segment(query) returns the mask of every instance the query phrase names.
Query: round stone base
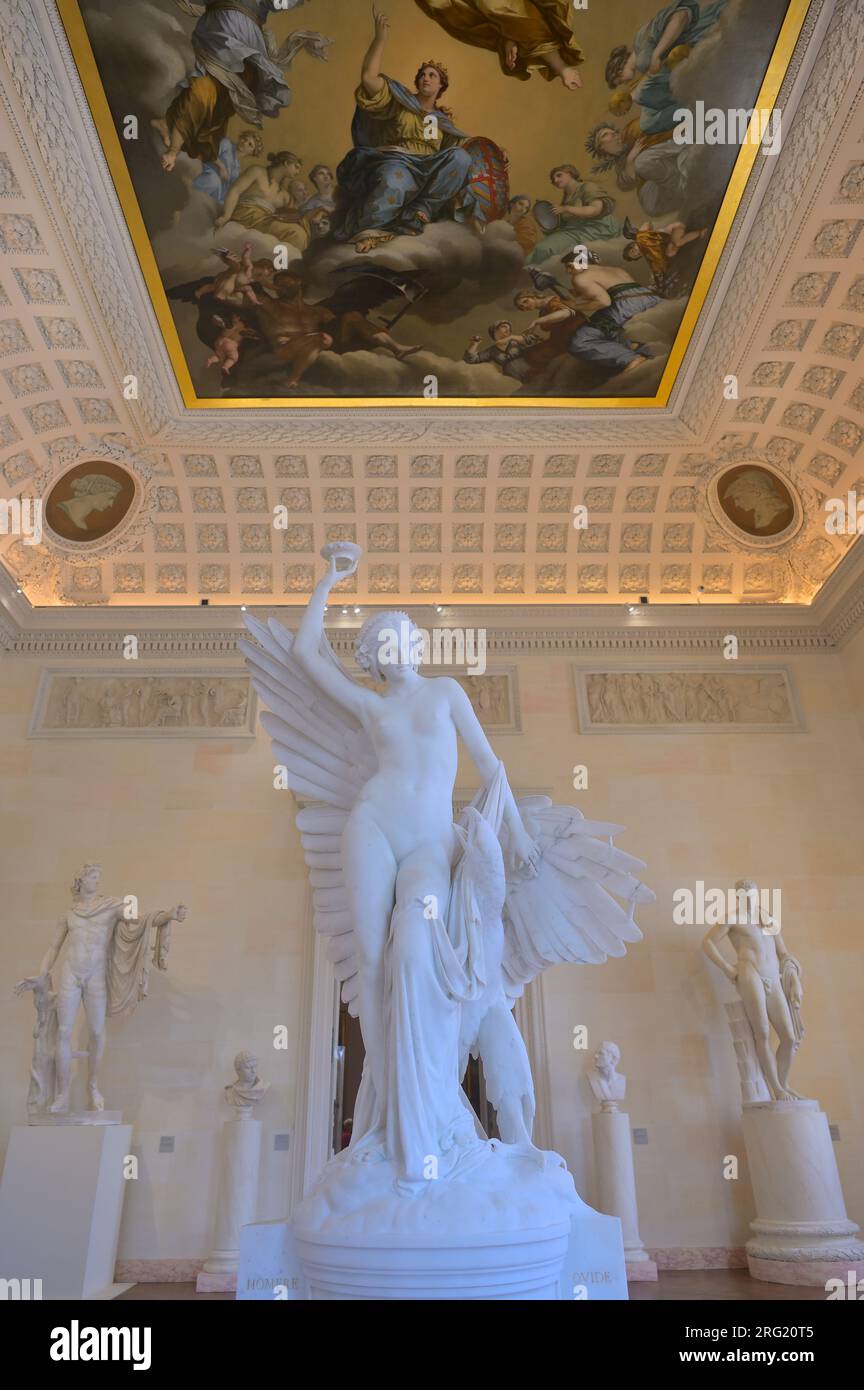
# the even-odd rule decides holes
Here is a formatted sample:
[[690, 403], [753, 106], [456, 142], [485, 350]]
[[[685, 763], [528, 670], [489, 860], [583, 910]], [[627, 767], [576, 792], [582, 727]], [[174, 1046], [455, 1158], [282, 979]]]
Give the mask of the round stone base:
[[345, 1241], [313, 1234], [297, 1234], [297, 1251], [307, 1276], [311, 1300], [552, 1300], [558, 1298], [558, 1281], [569, 1238], [570, 1222], [562, 1221], [543, 1229], [460, 1236], [379, 1235]]
[[445, 1176], [417, 1182], [405, 1182], [392, 1159], [356, 1157], [349, 1148], [329, 1162], [315, 1188], [296, 1209], [294, 1220], [296, 1247], [312, 1299], [398, 1299], [425, 1300], [556, 1299], [574, 1215], [597, 1216], [581, 1202], [561, 1156], [531, 1148], [479, 1140], [463, 1147]]
[[747, 1254], [750, 1276], [764, 1282], [811, 1287], [825, 1288], [830, 1279], [839, 1279], [848, 1288], [850, 1274], [854, 1276], [853, 1282], [864, 1279], [864, 1259], [852, 1262], [846, 1261], [764, 1259]]

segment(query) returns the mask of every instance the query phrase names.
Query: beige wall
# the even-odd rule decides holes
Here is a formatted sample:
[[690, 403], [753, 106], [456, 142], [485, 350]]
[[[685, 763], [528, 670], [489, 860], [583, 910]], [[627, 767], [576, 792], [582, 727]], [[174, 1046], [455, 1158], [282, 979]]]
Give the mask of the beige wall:
[[[737, 1074], [722, 1009], [699, 945], [704, 928], [673, 926], [671, 892], [699, 880], [725, 887], [744, 873], [783, 893], [784, 937], [804, 967], [806, 1040], [792, 1080], [803, 1094], [817, 1097], [842, 1136], [836, 1150], [851, 1216], [864, 1221], [864, 1121], [859, 1060], [863, 1045], [861, 928], [864, 733], [855, 720], [864, 703], [864, 637], [841, 654], [783, 659], [796, 681], [807, 730], [797, 734], [580, 735], [576, 725], [572, 660], [561, 654], [506, 659], [518, 666], [523, 732], [495, 739], [515, 787], [549, 790], [554, 798], [629, 827], [617, 843], [644, 858], [659, 901], [640, 915], [645, 940], [623, 959], [598, 967], [556, 967], [544, 981], [555, 1144], [590, 1202], [594, 1180], [584, 1054], [572, 1050], [573, 1026], [586, 1023], [592, 1047], [606, 1037], [621, 1044], [631, 1124], [647, 1127], [649, 1143], [635, 1149], [643, 1238], [652, 1248], [743, 1245], [752, 1206], [741, 1137]], [[120, 1250], [122, 1258], [193, 1257], [206, 1253], [214, 1190], [214, 1138], [232, 1055], [240, 1047], [255, 1047], [272, 1088], [260, 1111], [265, 1127], [260, 1217], [285, 1213], [292, 1154], [273, 1153], [273, 1132], [293, 1131], [302, 1010], [304, 872], [288, 794], [272, 790], [272, 759], [266, 741], [209, 744], [174, 740], [27, 740], [26, 732], [41, 663], [10, 659], [0, 665], [0, 737], [4, 926], [0, 943], [0, 1143], [25, 1114], [31, 1004], [8, 998], [13, 981], [36, 968], [66, 899], [72, 872], [85, 857], [102, 860], [108, 891], [137, 893], [143, 908], [189, 902], [189, 920], [174, 930], [169, 974], [154, 976], [150, 997], [131, 1021], [112, 1022], [105, 1071], [107, 1098], [135, 1122], [142, 1172], [127, 1194]], [[721, 1166], [728, 1153], [742, 1158], [739, 1181], [725, 1181]], [[588, 765], [589, 790], [572, 791], [572, 764]], [[273, 1028], [288, 1024], [291, 1049], [274, 1051]], [[157, 1153], [161, 1134], [177, 1136], [174, 1156]]]
[[[40, 668], [38, 663], [9, 661], [0, 666], [0, 765], [2, 769], [2, 1004], [0, 1008], [0, 1120], [4, 1150], [9, 1126], [24, 1119], [29, 1062], [31, 998], [8, 1000], [13, 982], [36, 969], [53, 933], [53, 921], [67, 908], [72, 872], [87, 858], [103, 863], [105, 890], [118, 896], [135, 893], [143, 910], [187, 902], [188, 920], [174, 927], [168, 973], [151, 976], [150, 996], [131, 1020], [110, 1020], [103, 1089], [109, 1102], [135, 1123], [134, 1151], [140, 1154], [140, 1178], [128, 1187], [121, 1238], [120, 1257], [156, 1258], [206, 1255], [215, 1188], [214, 1129], [227, 1114], [219, 1088], [233, 1078], [232, 1058], [241, 1047], [257, 1050], [262, 1074], [273, 1086], [258, 1112], [265, 1126], [260, 1215], [264, 1219], [285, 1214], [291, 1153], [273, 1152], [273, 1133], [292, 1129], [300, 1022], [305, 878], [288, 792], [273, 790], [272, 758], [265, 740], [199, 743], [193, 740], [26, 740], [26, 732]], [[287, 1052], [273, 1049], [273, 1029], [286, 1023], [292, 1044]], [[175, 1154], [158, 1154], [159, 1136], [175, 1135]]]
[[849, 642], [842, 652], [842, 660], [848, 684], [852, 694], [858, 724], [862, 737], [864, 737], [864, 629]]

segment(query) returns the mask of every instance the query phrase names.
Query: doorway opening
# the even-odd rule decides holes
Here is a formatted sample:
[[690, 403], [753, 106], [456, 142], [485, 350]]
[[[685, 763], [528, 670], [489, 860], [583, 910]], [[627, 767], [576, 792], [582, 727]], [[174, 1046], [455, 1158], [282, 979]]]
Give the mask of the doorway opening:
[[[365, 1051], [359, 1021], [351, 1016], [346, 1005], [340, 1002], [335, 1063], [336, 1068], [332, 1138], [333, 1152], [338, 1153], [350, 1144], [355, 1106], [361, 1078]], [[463, 1081], [463, 1088], [488, 1138], [500, 1138], [495, 1110], [487, 1096], [482, 1061], [471, 1057]]]

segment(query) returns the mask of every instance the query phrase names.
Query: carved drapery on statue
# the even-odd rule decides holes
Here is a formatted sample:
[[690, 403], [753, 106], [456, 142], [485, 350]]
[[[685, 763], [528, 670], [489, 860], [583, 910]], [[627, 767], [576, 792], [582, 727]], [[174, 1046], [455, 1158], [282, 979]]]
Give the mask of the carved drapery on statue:
[[147, 995], [151, 965], [161, 970], [167, 969], [167, 957], [170, 944], [170, 923], [163, 920], [157, 924], [157, 919], [164, 919], [164, 912], [147, 913], [139, 919], [121, 919], [117, 924], [109, 947], [107, 961], [107, 1014], [112, 1015], [130, 1014]]

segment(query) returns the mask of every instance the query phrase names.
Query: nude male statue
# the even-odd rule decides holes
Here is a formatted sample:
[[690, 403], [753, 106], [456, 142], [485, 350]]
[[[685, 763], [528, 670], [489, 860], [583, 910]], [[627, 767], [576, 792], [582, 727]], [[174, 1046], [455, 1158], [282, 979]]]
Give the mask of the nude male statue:
[[[736, 985], [752, 1032], [757, 1055], [769, 1092], [774, 1100], [793, 1100], [802, 1098], [788, 1086], [788, 1074], [803, 1033], [800, 1017], [802, 990], [800, 965], [787, 949], [777, 925], [760, 909], [757, 885], [751, 880], [741, 880], [735, 883], [739, 908], [734, 915], [736, 920], [716, 924], [706, 935], [702, 943], [705, 954]], [[736, 953], [737, 963], [732, 965], [719, 947], [727, 938]], [[774, 1028], [779, 1041], [775, 1058], [770, 1046], [770, 1025]]]
[[31, 989], [38, 994], [50, 983], [50, 975], [65, 944], [56, 993], [57, 1032], [55, 1097], [47, 1109], [54, 1115], [67, 1112], [69, 1104], [72, 1032], [82, 1001], [89, 1026], [88, 1108], [99, 1112], [105, 1106], [96, 1080], [104, 1048], [106, 1015], [130, 1012], [146, 994], [151, 960], [151, 932], [156, 934], [152, 946], [152, 957], [158, 969], [166, 969], [169, 923], [186, 919], [185, 905], [139, 917], [130, 917], [126, 900], [100, 895], [101, 867], [87, 863], [72, 883], [73, 906], [59, 924], [54, 942], [42, 962], [38, 975], [25, 978], [15, 988], [16, 996]]

